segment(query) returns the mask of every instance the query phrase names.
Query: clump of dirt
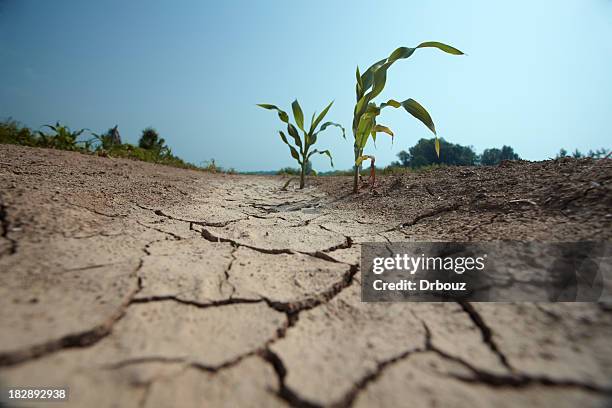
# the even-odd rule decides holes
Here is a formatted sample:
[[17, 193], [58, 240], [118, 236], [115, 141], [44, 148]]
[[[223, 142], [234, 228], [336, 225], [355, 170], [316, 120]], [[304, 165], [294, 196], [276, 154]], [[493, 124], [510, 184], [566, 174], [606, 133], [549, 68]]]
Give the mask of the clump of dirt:
[[419, 172], [409, 172], [379, 177], [374, 191], [364, 185], [358, 194], [350, 194], [352, 181], [350, 177], [320, 177], [312, 180], [313, 184], [336, 198], [335, 207], [358, 212], [360, 217], [382, 217], [392, 223], [404, 226], [403, 231], [414, 238], [422, 238], [462, 240], [521, 239], [572, 241], [577, 240], [606, 240], [612, 238], [612, 160], [562, 158], [543, 162], [506, 161], [495, 167], [448, 167]]

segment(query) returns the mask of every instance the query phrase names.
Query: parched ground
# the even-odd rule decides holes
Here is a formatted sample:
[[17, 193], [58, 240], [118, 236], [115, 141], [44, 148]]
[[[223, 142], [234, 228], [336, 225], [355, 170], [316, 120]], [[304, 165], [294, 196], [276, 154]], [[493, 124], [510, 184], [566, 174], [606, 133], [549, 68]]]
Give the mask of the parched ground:
[[412, 303], [370, 304], [360, 302], [359, 261], [360, 243], [373, 241], [490, 240], [504, 239], [561, 241], [612, 239], [612, 160], [561, 160], [538, 163], [507, 163], [495, 168], [456, 168], [388, 176], [374, 190], [349, 196], [349, 178], [318, 178], [306, 190], [282, 189], [284, 178], [211, 174], [67, 152], [0, 145], [0, 387], [69, 387], [70, 399], [62, 407], [319, 407], [427, 406], [436, 407], [545, 406], [611, 406], [612, 397], [612, 314], [609, 305], [589, 303], [557, 304]]

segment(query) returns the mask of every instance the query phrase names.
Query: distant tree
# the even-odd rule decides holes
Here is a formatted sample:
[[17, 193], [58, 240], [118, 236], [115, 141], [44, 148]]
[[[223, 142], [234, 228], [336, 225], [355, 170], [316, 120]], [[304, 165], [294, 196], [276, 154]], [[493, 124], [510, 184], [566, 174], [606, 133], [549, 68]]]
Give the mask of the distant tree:
[[520, 160], [520, 156], [516, 153], [514, 151], [512, 147], [504, 145], [501, 150], [502, 154], [501, 155], [501, 160]]
[[286, 168], [282, 168], [275, 174], [282, 175], [299, 175], [301, 171], [300, 169], [291, 167], [284, 167]]
[[167, 155], [171, 154], [170, 149], [165, 144], [165, 140], [159, 136], [158, 132], [154, 128], [148, 127], [143, 130], [141, 137], [139, 140], [139, 147], [147, 150], [151, 150], [156, 152], [160, 155]]
[[477, 156], [472, 147], [450, 143], [443, 139], [439, 139], [441, 147], [440, 149], [441, 153], [438, 159], [435, 148], [435, 139], [431, 139], [420, 139], [415, 146], [410, 147], [408, 152], [402, 151], [397, 155], [400, 161], [391, 164], [407, 167], [417, 168], [433, 164], [462, 165], [475, 165]]
[[588, 156], [596, 159], [603, 158], [610, 154], [611, 151], [610, 150], [605, 148], [600, 148], [602, 149], [597, 149], [594, 153], [592, 150], [590, 151]]
[[[588, 157], [597, 159], [606, 157], [610, 152], [610, 150], [605, 148], [601, 148], [594, 151], [590, 149], [587, 154], [584, 154], [576, 148], [571, 154], [571, 157], [575, 158], [579, 158]], [[567, 150], [562, 147], [559, 152], [556, 156], [556, 158], [566, 157], [570, 156]]]
[[400, 151], [397, 156], [399, 158], [399, 162], [395, 162], [391, 164], [396, 165], [397, 165], [405, 167], [409, 167], [410, 165], [410, 161], [411, 157], [410, 153], [409, 153], [405, 151]]
[[496, 148], [485, 149], [480, 157], [480, 164], [490, 166], [497, 165], [504, 160], [518, 160], [520, 159], [519, 155], [515, 153], [512, 147], [504, 145], [501, 150]]
[[488, 149], [485, 149], [480, 157], [480, 164], [485, 165], [495, 165], [500, 163], [501, 161], [501, 150], [496, 148], [492, 148]]
[[568, 157], [568, 151], [566, 149], [562, 148], [561, 148], [556, 156], [556, 158]]

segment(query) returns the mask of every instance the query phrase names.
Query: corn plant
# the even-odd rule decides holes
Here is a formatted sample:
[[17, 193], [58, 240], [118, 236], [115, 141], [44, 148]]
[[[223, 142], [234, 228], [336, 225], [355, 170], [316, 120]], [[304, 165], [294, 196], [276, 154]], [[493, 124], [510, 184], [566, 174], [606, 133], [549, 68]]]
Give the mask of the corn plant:
[[[65, 150], [78, 150], [77, 143], [87, 143], [84, 141], [77, 141], [78, 137], [88, 129], [81, 129], [77, 131], [71, 131], [69, 127], [56, 122], [56, 125], [44, 125], [43, 127], [49, 128], [54, 133], [50, 134], [46, 134], [41, 131], [37, 131], [42, 143], [41, 144], [46, 147], [50, 147]], [[86, 148], [89, 148], [88, 143]]]
[[418, 48], [435, 48], [453, 55], [464, 55], [461, 51], [451, 46], [438, 42], [424, 42], [414, 48], [404, 47], [398, 48], [387, 57], [373, 64], [361, 75], [357, 66], [356, 77], [356, 102], [352, 127], [354, 138], [354, 153], [355, 157], [353, 191], [358, 192], [359, 171], [362, 161], [370, 159], [373, 166], [374, 156], [362, 154], [370, 137], [376, 142], [376, 133], [385, 133], [393, 137], [395, 133], [388, 127], [377, 123], [377, 117], [386, 106], [396, 108], [403, 107], [406, 111], [424, 124], [436, 135], [435, 146], [436, 153], [439, 158], [440, 146], [433, 121], [426, 109], [413, 99], [407, 99], [402, 102], [391, 99], [379, 105], [372, 101], [384, 90], [387, 77], [387, 72], [393, 63], [401, 59], [409, 58]]
[[292, 105], [292, 109], [295, 122], [297, 126], [302, 132], [302, 138], [294, 125], [290, 123], [288, 114], [274, 105], [266, 104], [258, 104], [259, 107], [270, 110], [276, 110], [281, 121], [287, 124], [287, 131], [294, 141], [295, 147], [290, 144], [287, 137], [283, 131], [279, 131], [281, 139], [289, 148], [292, 157], [297, 161], [300, 166], [300, 189], [304, 189], [306, 168], [309, 161], [314, 154], [323, 154], [329, 157], [332, 168], [333, 162], [332, 156], [329, 150], [320, 151], [316, 149], [310, 150], [317, 140], [318, 134], [330, 126], [334, 126], [339, 127], [342, 131], [342, 137], [346, 138], [345, 133], [345, 129], [339, 124], [332, 122], [325, 122], [317, 129], [333, 104], [333, 100], [317, 117], [315, 112], [312, 116], [311, 122], [309, 127], [305, 127], [303, 112], [296, 98]]

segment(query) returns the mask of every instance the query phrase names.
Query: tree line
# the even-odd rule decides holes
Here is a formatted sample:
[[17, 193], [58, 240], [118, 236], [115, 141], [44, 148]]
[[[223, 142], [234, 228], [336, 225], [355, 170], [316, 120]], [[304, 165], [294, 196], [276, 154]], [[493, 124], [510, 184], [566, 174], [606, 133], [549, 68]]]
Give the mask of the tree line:
[[408, 149], [408, 151], [402, 150], [397, 156], [399, 160], [391, 163], [391, 166], [418, 168], [436, 164], [473, 166], [474, 165], [484, 165], [491, 166], [499, 164], [504, 160], [520, 160], [520, 157], [511, 146], [502, 145], [501, 149], [497, 148], [489, 148], [484, 150], [482, 154], [477, 154], [474, 150], [472, 146], [464, 146], [449, 142], [442, 138], [439, 139], [440, 145], [440, 156], [437, 157], [434, 147], [435, 139], [423, 139], [419, 140], [416, 144]]
[[[416, 144], [408, 149], [408, 151], [403, 150], [399, 152], [397, 156], [399, 160], [391, 163], [391, 167], [403, 167], [418, 168], [436, 164], [472, 166], [474, 165], [495, 166], [505, 160], [521, 160], [520, 156], [516, 153], [512, 147], [504, 145], [500, 148], [487, 148], [481, 154], [477, 154], [472, 146], [463, 146], [459, 144], [454, 144], [443, 139], [439, 139], [441, 147], [439, 157], [437, 157], [434, 146], [436, 139], [423, 139], [419, 140]], [[568, 151], [562, 148], [556, 156], [557, 158], [570, 156], [576, 158], [582, 158], [586, 157], [597, 158], [603, 158], [610, 154], [610, 150], [603, 148], [594, 151], [592, 150], [585, 154], [576, 149], [573, 153], [569, 154]]]

